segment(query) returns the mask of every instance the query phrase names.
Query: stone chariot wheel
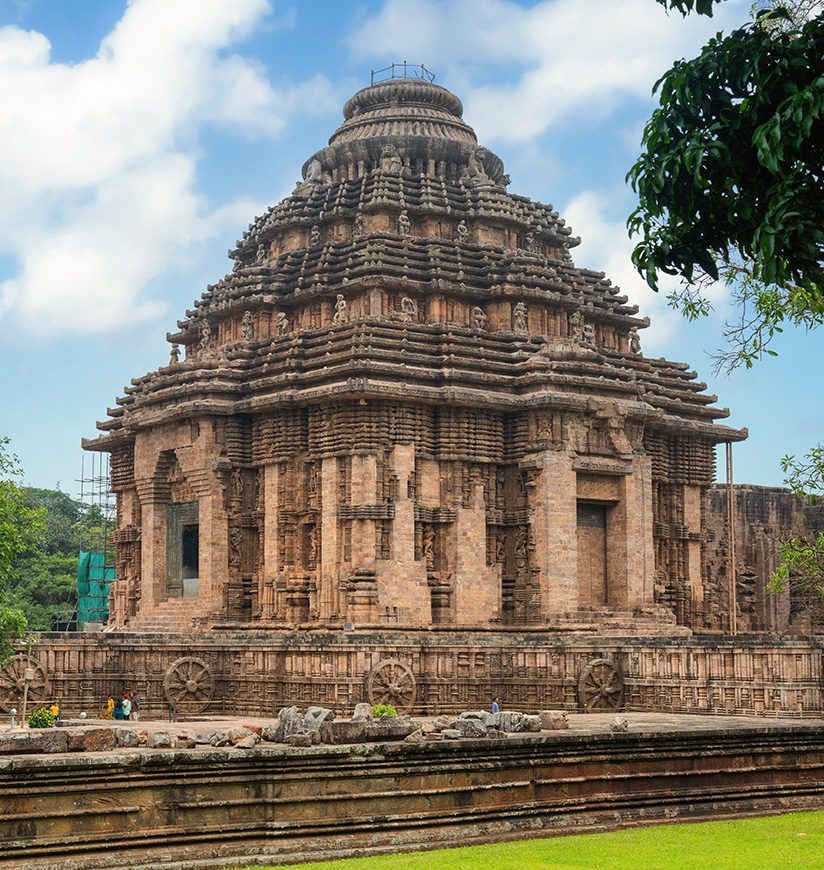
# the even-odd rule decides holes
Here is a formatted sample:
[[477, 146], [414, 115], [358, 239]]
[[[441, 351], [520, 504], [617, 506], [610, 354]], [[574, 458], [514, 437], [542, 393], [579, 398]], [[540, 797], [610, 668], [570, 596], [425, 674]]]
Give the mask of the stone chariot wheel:
[[372, 704], [392, 704], [400, 716], [412, 711], [416, 700], [417, 687], [415, 678], [410, 668], [400, 661], [393, 659], [387, 659], [379, 662], [369, 673], [366, 680], [366, 692], [368, 701]]
[[194, 715], [205, 710], [213, 698], [215, 687], [215, 680], [209, 665], [200, 659], [193, 657], [183, 657], [172, 663], [167, 669], [164, 675], [163, 686], [166, 699], [176, 712], [186, 715]]
[[29, 710], [46, 700], [48, 691], [48, 677], [44, 667], [34, 659], [30, 659], [23, 653], [18, 653], [4, 669], [0, 670], [0, 709], [7, 713], [14, 708], [21, 710], [25, 681], [25, 670], [30, 667], [33, 671], [33, 678], [29, 684], [27, 699]]
[[594, 659], [587, 664], [580, 673], [578, 681], [578, 698], [580, 706], [587, 712], [610, 712], [618, 710], [623, 706], [624, 692], [624, 685], [623, 678], [617, 669], [614, 663], [606, 659]]

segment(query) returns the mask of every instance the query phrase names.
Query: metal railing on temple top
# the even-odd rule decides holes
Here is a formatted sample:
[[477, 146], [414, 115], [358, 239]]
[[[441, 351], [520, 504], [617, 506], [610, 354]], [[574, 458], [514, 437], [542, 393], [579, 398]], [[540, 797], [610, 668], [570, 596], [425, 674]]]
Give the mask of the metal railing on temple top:
[[407, 61], [397, 63], [393, 63], [389, 66], [379, 70], [372, 70], [370, 84], [374, 85], [381, 82], [397, 79], [415, 79], [430, 82], [434, 82], [435, 78], [435, 73], [428, 69], [422, 64], [408, 64]]

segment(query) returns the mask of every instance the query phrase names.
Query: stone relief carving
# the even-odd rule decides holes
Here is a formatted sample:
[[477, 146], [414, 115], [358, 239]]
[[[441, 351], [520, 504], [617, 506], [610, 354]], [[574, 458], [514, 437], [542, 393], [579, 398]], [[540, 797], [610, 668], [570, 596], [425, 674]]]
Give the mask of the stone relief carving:
[[201, 351], [208, 351], [211, 346], [212, 338], [211, 328], [208, 321], [204, 319], [201, 325], [199, 346]]
[[472, 310], [472, 315], [474, 328], [478, 330], [483, 330], [487, 328], [488, 319], [486, 314], [481, 306], [474, 306]]
[[275, 330], [278, 336], [282, 336], [288, 333], [290, 329], [290, 324], [285, 312], [279, 311], [276, 316]]
[[315, 247], [321, 244], [322, 239], [320, 227], [316, 224], [311, 227], [309, 238], [309, 244], [311, 247]]
[[637, 355], [641, 353], [641, 345], [639, 333], [637, 327], [633, 326], [630, 331], [629, 338], [629, 347], [630, 353]]
[[514, 323], [514, 330], [520, 332], [524, 332], [528, 331], [528, 309], [525, 303], [519, 300], [515, 305], [513, 309]]
[[402, 210], [398, 219], [398, 231], [401, 236], [405, 237], [409, 235], [411, 223], [407, 210]]
[[456, 235], [459, 242], [466, 242], [468, 238], [469, 232], [468, 228], [465, 221], [461, 220], [458, 224], [456, 228]]
[[175, 343], [176, 344], [172, 344], [170, 354], [169, 365], [175, 365], [179, 363], [180, 350], [179, 345]]
[[382, 172], [395, 174], [400, 172], [403, 168], [403, 163], [397, 148], [393, 145], [387, 143], [381, 149], [380, 168]]
[[341, 294], [337, 294], [336, 299], [333, 318], [333, 323], [338, 324], [344, 323], [348, 320], [347, 305], [345, 297]]
[[416, 305], [414, 300], [408, 296], [404, 296], [401, 301], [401, 308], [402, 318], [404, 322], [411, 322], [415, 321], [417, 314]]
[[254, 319], [251, 311], [245, 311], [242, 320], [241, 333], [243, 341], [249, 342], [253, 340], [254, 336]]

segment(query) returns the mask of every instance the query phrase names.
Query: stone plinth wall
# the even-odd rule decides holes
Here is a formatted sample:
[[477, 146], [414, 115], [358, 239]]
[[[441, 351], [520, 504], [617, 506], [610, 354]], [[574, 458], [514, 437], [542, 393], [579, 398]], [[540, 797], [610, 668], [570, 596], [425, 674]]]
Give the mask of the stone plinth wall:
[[192, 657], [205, 665], [213, 687], [207, 713], [274, 714], [281, 706], [319, 704], [347, 713], [360, 701], [381, 699], [368, 696], [369, 677], [389, 662], [398, 662], [413, 712], [431, 714], [486, 708], [494, 695], [500, 695], [506, 707], [529, 712], [553, 708], [579, 711], [588, 698], [581, 688], [593, 660], [606, 659], [615, 671], [615, 684], [624, 688], [618, 704], [627, 710], [745, 714], [784, 716], [819, 715], [824, 711], [821, 640], [767, 640], [763, 637], [607, 638], [556, 635], [526, 631], [512, 632], [317, 632], [164, 634], [44, 635], [32, 654], [46, 685], [41, 700], [58, 700], [66, 714], [95, 713], [108, 696], [128, 690], [139, 693], [144, 717], [169, 715], [163, 680], [178, 660]]
[[408, 847], [427, 847], [654, 822], [722, 817], [820, 806], [824, 792], [824, 733], [811, 723], [777, 723], [761, 728], [681, 730], [675, 733], [557, 733], [529, 738], [413, 745], [388, 744], [290, 749], [142, 752], [40, 758], [29, 756], [0, 763], [0, 866], [73, 870], [77, 868], [193, 866], [221, 866], [248, 858], [274, 863], [344, 855], [355, 850], [395, 851]]

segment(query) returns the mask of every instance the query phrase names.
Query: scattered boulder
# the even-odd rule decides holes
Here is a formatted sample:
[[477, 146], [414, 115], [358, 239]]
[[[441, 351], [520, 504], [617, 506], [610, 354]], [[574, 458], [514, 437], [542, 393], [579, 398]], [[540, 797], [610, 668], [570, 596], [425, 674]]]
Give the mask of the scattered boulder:
[[172, 748], [172, 736], [168, 732], [158, 731], [148, 732], [146, 745], [150, 748]]
[[425, 742], [426, 738], [422, 731], [419, 729], [416, 730], [403, 739], [405, 743], [417, 744]]
[[620, 733], [628, 731], [628, 721], [625, 717], [616, 716], [610, 721], [609, 725], [610, 731], [614, 733]]
[[188, 749], [192, 749], [196, 747], [197, 741], [195, 737], [189, 734], [178, 734], [174, 739], [174, 744], [175, 748]]
[[137, 732], [128, 728], [114, 728], [114, 734], [115, 746], [120, 747], [134, 747], [139, 745], [139, 738]]
[[488, 728], [486, 736], [489, 738], [494, 739], [503, 739], [507, 737], [506, 733], [500, 730], [492, 728]]
[[462, 736], [460, 731], [454, 728], [446, 728], [441, 732], [441, 736], [445, 739], [450, 740], [457, 740]]
[[459, 718], [455, 724], [455, 728], [463, 738], [473, 738], [486, 737], [488, 728], [480, 719], [472, 718]]
[[382, 716], [379, 720], [371, 719], [355, 719], [348, 721], [328, 721], [323, 724], [320, 731], [321, 740], [325, 743], [340, 744], [366, 742], [391, 741], [404, 739], [410, 734], [417, 730], [419, 726], [406, 716], [393, 717], [389, 716]]
[[538, 713], [542, 730], [557, 730], [568, 729], [569, 725], [567, 712], [563, 710], [545, 710]]
[[419, 730], [425, 735], [438, 732], [436, 725], [430, 721], [424, 720], [419, 724]]
[[244, 749], [251, 749], [255, 747], [260, 740], [259, 736], [253, 732], [251, 732], [244, 738], [234, 743], [235, 748]]
[[233, 728], [229, 730], [228, 736], [230, 743], [235, 746], [242, 741], [243, 741], [254, 733], [245, 728]]
[[211, 733], [208, 740], [209, 744], [216, 747], [220, 747], [229, 745], [231, 741], [229, 731], [225, 729], [220, 729]]
[[362, 720], [360, 719], [369, 720], [373, 720], [372, 705], [366, 702], [362, 702], [357, 704], [356, 704], [354, 712], [352, 717], [352, 721]]
[[138, 731], [138, 744], [145, 746], [147, 743], [147, 738], [148, 732], [144, 730], [140, 730], [142, 731]]
[[425, 740], [430, 741], [440, 741], [443, 739], [442, 732], [437, 731], [433, 731], [424, 734]]
[[242, 727], [256, 734], [260, 737], [262, 734], [263, 726], [257, 725], [244, 724]]
[[271, 742], [277, 742], [278, 736], [277, 724], [273, 725], [267, 725], [262, 727], [261, 733], [261, 737], [264, 741]]
[[310, 747], [313, 743], [312, 734], [308, 733], [296, 733], [289, 735], [286, 741], [290, 746], [297, 747]]

